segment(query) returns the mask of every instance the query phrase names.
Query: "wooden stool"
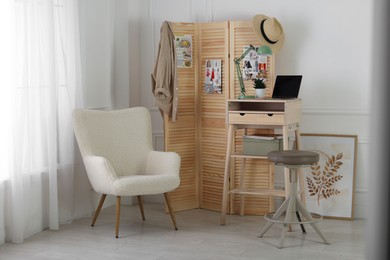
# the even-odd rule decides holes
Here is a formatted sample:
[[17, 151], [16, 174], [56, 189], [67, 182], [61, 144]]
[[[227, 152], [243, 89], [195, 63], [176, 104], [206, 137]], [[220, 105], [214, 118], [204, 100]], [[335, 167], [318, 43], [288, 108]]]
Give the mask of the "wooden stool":
[[[278, 248], [282, 248], [285, 240], [289, 225], [294, 224], [310, 224], [322, 239], [325, 244], [329, 244], [321, 232], [316, 223], [322, 219], [322, 216], [314, 213], [309, 213], [298, 197], [297, 182], [297, 169], [301, 167], [309, 166], [319, 161], [319, 154], [310, 151], [292, 150], [284, 150], [280, 151], [273, 151], [268, 154], [268, 159], [277, 165], [281, 165], [288, 168], [290, 173], [290, 191], [289, 196], [282, 204], [275, 213], [271, 213], [264, 216], [264, 217], [268, 222], [258, 237], [263, 237], [267, 230], [275, 223], [281, 223], [284, 225], [281, 236]], [[282, 213], [285, 213], [285, 219], [281, 218]], [[302, 220], [299, 216], [299, 212], [302, 216]], [[305, 231], [302, 227], [302, 230], [305, 234]]]

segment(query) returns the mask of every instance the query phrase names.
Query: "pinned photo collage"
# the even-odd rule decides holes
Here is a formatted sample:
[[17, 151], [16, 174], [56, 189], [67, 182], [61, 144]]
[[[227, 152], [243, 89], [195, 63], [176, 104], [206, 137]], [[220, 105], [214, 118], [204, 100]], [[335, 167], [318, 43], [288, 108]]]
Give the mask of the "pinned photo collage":
[[[257, 47], [256, 46], [256, 50], [252, 50], [244, 57], [243, 62], [243, 70], [242, 77], [243, 75], [243, 80], [251, 80], [257, 78], [264, 78], [266, 77], [267, 67], [267, 56], [263, 55], [258, 55], [257, 52]], [[244, 46], [243, 48], [243, 52], [248, 51], [246, 50], [250, 47], [248, 46]]]
[[192, 58], [193, 60], [192, 53], [192, 39], [191, 35], [177, 35], [175, 40], [176, 44], [176, 51], [177, 67], [180, 68], [192, 68]]
[[222, 93], [221, 76], [221, 60], [219, 59], [208, 59], [207, 61], [206, 59], [205, 70], [205, 78], [204, 93], [211, 94], [220, 94]]

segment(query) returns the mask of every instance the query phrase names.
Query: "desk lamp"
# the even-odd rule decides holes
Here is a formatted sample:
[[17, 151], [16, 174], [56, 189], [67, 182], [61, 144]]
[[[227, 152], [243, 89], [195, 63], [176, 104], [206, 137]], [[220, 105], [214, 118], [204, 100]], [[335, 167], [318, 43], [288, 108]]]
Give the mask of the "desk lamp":
[[[253, 45], [250, 45], [248, 49], [238, 58], [235, 58], [234, 61], [237, 72], [238, 80], [239, 80], [241, 95], [237, 98], [242, 99], [256, 98], [254, 97], [256, 96], [246, 96], [246, 92], [241, 70], [240, 65], [241, 60], [251, 51], [256, 49]], [[257, 49], [257, 53], [259, 55], [271, 55], [272, 53], [272, 51], [270, 47], [266, 45], [263, 45]]]

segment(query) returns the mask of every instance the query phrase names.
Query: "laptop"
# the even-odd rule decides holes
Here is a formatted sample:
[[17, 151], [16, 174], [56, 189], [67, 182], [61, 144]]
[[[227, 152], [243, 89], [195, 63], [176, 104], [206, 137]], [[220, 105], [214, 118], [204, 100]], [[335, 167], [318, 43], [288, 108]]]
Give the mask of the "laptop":
[[274, 88], [273, 90], [272, 99], [294, 99], [298, 97], [299, 92], [302, 79], [302, 75], [277, 75], [275, 82]]

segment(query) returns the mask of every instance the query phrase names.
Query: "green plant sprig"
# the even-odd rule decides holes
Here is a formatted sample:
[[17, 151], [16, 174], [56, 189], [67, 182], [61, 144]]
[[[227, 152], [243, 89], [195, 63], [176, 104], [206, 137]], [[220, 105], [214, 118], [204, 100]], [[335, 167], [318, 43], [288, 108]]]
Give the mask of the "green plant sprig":
[[253, 86], [255, 89], [262, 89], [266, 88], [266, 86], [265, 79], [261, 78], [256, 78], [254, 79], [253, 80], [254, 83]]

